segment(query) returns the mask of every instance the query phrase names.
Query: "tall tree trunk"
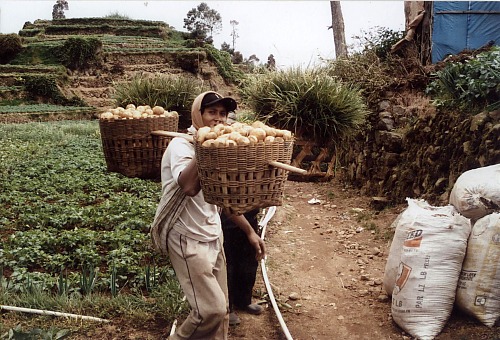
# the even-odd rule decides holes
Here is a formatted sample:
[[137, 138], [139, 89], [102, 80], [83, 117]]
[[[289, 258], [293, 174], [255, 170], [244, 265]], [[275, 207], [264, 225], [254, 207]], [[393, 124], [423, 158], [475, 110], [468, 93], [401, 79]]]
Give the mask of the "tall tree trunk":
[[343, 16], [341, 8], [340, 1], [330, 1], [331, 8], [332, 24], [329, 28], [332, 28], [335, 47], [336, 58], [347, 57], [347, 50], [345, 36], [345, 32]]

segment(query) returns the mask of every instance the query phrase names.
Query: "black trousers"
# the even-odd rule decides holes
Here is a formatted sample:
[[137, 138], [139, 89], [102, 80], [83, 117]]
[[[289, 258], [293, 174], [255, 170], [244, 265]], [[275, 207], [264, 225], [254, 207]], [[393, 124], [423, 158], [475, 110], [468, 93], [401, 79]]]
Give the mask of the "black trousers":
[[[256, 278], [256, 274], [258, 266], [258, 262], [255, 258], [255, 249], [249, 243], [246, 234], [239, 228], [223, 218], [224, 248], [226, 256], [227, 268], [228, 289], [230, 309], [242, 309], [251, 304], [253, 288]], [[256, 232], [258, 227], [256, 215], [258, 211], [251, 215], [246, 217]]]

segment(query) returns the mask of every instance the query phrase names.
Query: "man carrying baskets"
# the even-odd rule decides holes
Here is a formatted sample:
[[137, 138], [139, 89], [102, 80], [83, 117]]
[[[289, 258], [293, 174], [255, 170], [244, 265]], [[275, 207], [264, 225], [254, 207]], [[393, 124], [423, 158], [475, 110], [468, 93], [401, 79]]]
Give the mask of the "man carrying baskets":
[[[169, 144], [163, 156], [161, 169], [162, 189], [162, 197], [152, 225], [151, 234], [155, 248], [163, 253], [168, 255], [184, 293], [191, 307], [191, 311], [186, 319], [168, 339], [228, 339], [228, 316], [229, 310], [226, 266], [220, 217], [218, 207], [205, 201], [199, 180], [194, 147], [186, 138], [176, 137]], [[208, 91], [197, 96], [193, 103], [191, 113], [192, 125], [188, 130], [189, 134], [195, 135], [198, 129], [204, 126], [213, 126], [226, 122], [228, 112], [236, 110], [237, 105], [235, 100], [212, 91]], [[265, 245], [243, 215], [232, 215], [231, 220], [237, 224], [246, 234], [250, 243], [255, 250], [257, 260], [265, 257]]]

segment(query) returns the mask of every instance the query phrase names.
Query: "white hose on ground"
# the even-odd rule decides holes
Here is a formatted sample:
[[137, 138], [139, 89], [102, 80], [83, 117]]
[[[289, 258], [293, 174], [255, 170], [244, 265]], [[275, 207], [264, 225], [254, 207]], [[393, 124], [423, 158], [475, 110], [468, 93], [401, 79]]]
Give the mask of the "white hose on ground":
[[67, 317], [74, 318], [84, 320], [96, 321], [101, 322], [111, 322], [108, 320], [89, 316], [67, 313], [52, 311], [36, 309], [27, 308], [11, 306], [0, 305], [0, 309], [12, 311], [29, 313], [36, 314]]
[[[172, 325], [170, 330], [170, 334], [168, 335], [174, 335], [175, 333], [178, 321], [179, 320], [175, 319]], [[186, 301], [187, 297], [184, 295], [182, 299], [182, 302]]]
[[[262, 273], [265, 285], [272, 305], [279, 322], [284, 333], [287, 339], [288, 340], [293, 340], [293, 339], [284, 321], [278, 306], [274, 297], [270, 283], [268, 278], [266, 269], [265, 262], [267, 258], [261, 260], [261, 265]], [[274, 205], [267, 210], [267, 212], [259, 224], [262, 228], [261, 238], [264, 240], [266, 228], [269, 221], [274, 215], [276, 208]]]
[[169, 335], [171, 336], [175, 334], [176, 327], [177, 325], [177, 321], [178, 323], [177, 319], [175, 319], [171, 327], [171, 329]]

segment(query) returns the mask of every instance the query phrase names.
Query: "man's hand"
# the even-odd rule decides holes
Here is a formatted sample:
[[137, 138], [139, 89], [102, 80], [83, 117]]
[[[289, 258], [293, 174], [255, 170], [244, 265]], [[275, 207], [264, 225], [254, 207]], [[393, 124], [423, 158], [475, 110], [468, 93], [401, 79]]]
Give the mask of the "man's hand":
[[254, 232], [249, 235], [247, 234], [248, 239], [250, 244], [254, 247], [256, 253], [255, 257], [257, 261], [259, 261], [265, 258], [266, 254], [265, 245], [264, 241]]
[[256, 254], [256, 260], [259, 261], [265, 258], [266, 254], [265, 245], [264, 241], [259, 237], [250, 224], [244, 215], [237, 215], [233, 214], [228, 216], [228, 218], [237, 225], [240, 229], [244, 231], [247, 237], [249, 242], [255, 250]]

